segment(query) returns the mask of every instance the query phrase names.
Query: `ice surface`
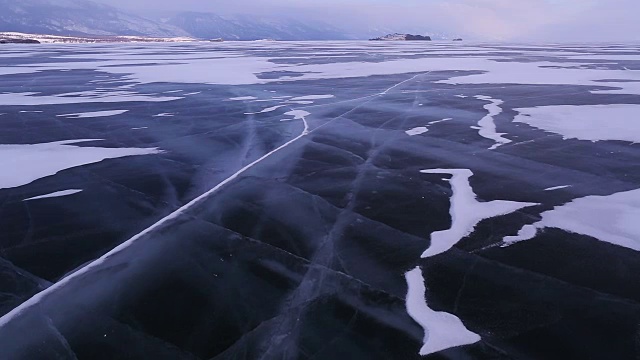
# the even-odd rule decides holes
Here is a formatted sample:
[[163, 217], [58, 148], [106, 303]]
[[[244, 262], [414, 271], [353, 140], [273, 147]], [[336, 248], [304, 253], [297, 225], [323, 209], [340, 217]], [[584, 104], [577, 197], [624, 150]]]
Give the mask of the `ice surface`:
[[431, 169], [420, 171], [426, 174], [448, 174], [452, 175], [450, 181], [453, 194], [451, 198], [450, 213], [452, 221], [451, 227], [447, 230], [435, 232], [431, 234], [431, 245], [422, 255], [423, 258], [434, 256], [446, 252], [461, 240], [472, 232], [477, 224], [482, 220], [511, 213], [526, 207], [539, 205], [535, 203], [519, 202], [497, 200], [486, 202], [478, 202], [468, 180], [474, 173], [467, 169]]
[[[137, 148], [156, 145], [166, 149], [179, 147], [180, 155], [166, 166], [148, 168], [149, 176], [158, 176], [162, 182], [136, 184], [137, 174], [121, 174], [124, 191], [114, 195], [117, 204], [103, 204], [111, 220], [103, 224], [117, 224], [128, 234], [137, 233], [141, 224], [155, 223], [97, 260], [92, 258], [76, 259], [66, 253], [63, 259], [87, 264], [0, 319], [0, 331], [8, 344], [7, 333], [20, 326], [37, 329], [25, 321], [33, 317], [51, 316], [58, 326], [72, 318], [62, 305], [73, 301], [74, 289], [85, 289], [101, 269], [117, 269], [114, 258], [135, 258], [136, 252], [164, 246], [158, 239], [176, 228], [194, 225], [172, 220], [182, 215], [193, 215], [231, 229], [233, 224], [225, 219], [245, 215], [237, 209], [240, 205], [233, 205], [235, 201], [252, 207], [250, 212], [259, 218], [256, 228], [246, 230], [260, 247], [254, 254], [247, 252], [246, 260], [225, 260], [225, 266], [236, 268], [268, 259], [275, 273], [281, 273], [279, 259], [267, 255], [272, 236], [260, 236], [263, 228], [270, 229], [269, 220], [264, 218], [275, 213], [262, 199], [288, 199], [291, 192], [310, 194], [323, 224], [316, 229], [302, 218], [299, 225], [303, 232], [292, 231], [290, 224], [277, 223], [278, 233], [296, 235], [274, 245], [297, 254], [298, 248], [305, 258], [313, 256], [314, 265], [324, 266], [315, 260], [344, 262], [345, 281], [354, 276], [358, 301], [348, 304], [356, 312], [375, 316], [372, 330], [385, 329], [394, 343], [383, 344], [385, 348], [406, 340], [410, 356], [398, 356], [406, 359], [418, 357], [414, 334], [419, 328], [404, 313], [403, 306], [426, 331], [420, 354], [429, 354], [480, 340], [465, 324], [479, 334], [489, 334], [504, 343], [509, 356], [530, 355], [539, 339], [530, 336], [531, 325], [545, 337], [559, 325], [568, 332], [586, 323], [571, 318], [572, 311], [590, 316], [607, 307], [587, 295], [584, 298], [593, 304], [586, 308], [578, 298], [565, 295], [577, 287], [568, 281], [559, 285], [562, 291], [551, 290], [558, 279], [503, 266], [498, 258], [475, 263], [476, 255], [465, 250], [479, 248], [475, 241], [489, 241], [492, 239], [474, 236], [470, 245], [420, 262], [425, 265], [405, 274], [408, 290], [405, 304], [397, 301], [397, 276], [414, 267], [416, 259], [426, 247], [413, 235], [426, 229], [450, 229], [433, 232], [425, 256], [442, 254], [476, 229], [478, 222], [531, 205], [501, 200], [481, 202], [475, 192], [497, 199], [537, 198], [570, 201], [575, 191], [541, 192], [565, 189], [567, 184], [580, 184], [580, 175], [587, 178], [575, 193], [613, 188], [609, 193], [632, 188], [638, 178], [632, 169], [635, 146], [604, 141], [598, 143], [562, 141], [560, 136], [542, 136], [542, 132], [520, 123], [506, 123], [513, 104], [526, 109], [569, 101], [571, 104], [603, 104], [608, 102], [638, 102], [632, 96], [612, 96], [611, 94], [640, 94], [638, 67], [632, 63], [603, 62], [592, 57], [608, 57], [591, 52], [606, 51], [602, 46], [572, 52], [560, 46], [501, 49], [498, 46], [461, 46], [392, 44], [377, 47], [374, 43], [318, 43], [318, 50], [309, 51], [309, 44], [270, 43], [264, 46], [242, 43], [180, 46], [50, 46], [46, 52], [30, 52], [28, 64], [16, 65], [15, 56], [4, 60], [0, 72], [33, 73], [0, 76], [0, 84], [26, 84], [22, 94], [9, 94], [16, 90], [9, 85], [0, 90], [0, 99], [8, 104], [54, 105], [41, 108], [47, 116], [1, 116], [10, 143], [41, 142], [60, 132], [85, 136], [55, 137], [53, 139], [109, 136], [109, 145]], [[569, 231], [596, 234], [620, 243], [638, 238], [633, 219], [637, 218], [637, 205], [617, 202], [612, 212], [601, 200], [590, 215], [564, 209], [583, 208], [579, 199], [544, 214], [552, 226], [554, 216], [558, 217], [555, 225], [574, 230]], [[256, 329], [249, 337], [238, 332], [240, 346], [264, 340], [261, 333], [266, 327], [267, 337], [273, 338], [269, 328], [275, 322], [277, 335], [287, 334], [282, 344], [290, 349], [307, 343], [308, 336], [289, 335], [289, 315], [261, 308], [252, 318], [274, 319], [248, 326], [232, 320], [221, 323], [233, 327]], [[324, 245], [321, 253], [315, 250], [316, 232], [332, 229], [334, 207], [343, 215], [341, 198], [354, 195], [349, 200], [363, 216], [352, 222], [347, 217], [348, 231], [333, 232], [364, 241]], [[42, 184], [50, 184], [66, 176], [57, 176], [16, 190], [5, 190], [9, 195], [4, 214], [17, 201], [17, 212], [38, 210], [49, 202], [32, 203], [33, 207], [19, 201], [29, 196], [31, 200], [63, 194], [71, 189], [41, 196], [50, 191], [70, 188], [63, 185], [42, 189]], [[628, 335], [611, 313], [628, 314], [620, 308], [590, 322], [605, 325], [576, 332], [587, 347], [584, 352], [598, 348], [598, 338], [588, 334], [610, 324], [618, 329], [610, 334], [633, 345], [633, 325]], [[61, 121], [55, 115], [86, 117], [100, 109], [131, 109], [142, 120], [158, 116], [154, 124], [122, 123], [120, 116], [109, 121]], [[449, 202], [445, 198], [429, 202], [429, 196], [442, 193], [442, 181], [421, 183], [414, 170], [430, 167], [454, 168], [425, 170], [425, 173], [449, 174], [453, 193]], [[375, 289], [392, 294], [394, 315], [382, 314], [380, 302], [361, 304], [368, 297], [358, 289], [371, 283]], [[315, 332], [318, 322], [308, 323], [310, 316], [324, 315], [307, 296], [307, 290], [300, 292], [300, 301], [310, 300], [310, 310], [299, 321], [291, 314], [295, 328], [302, 326], [312, 339], [323, 335]], [[132, 226], [118, 220], [130, 213], [109, 210], [120, 208], [120, 201], [142, 209], [145, 214]], [[505, 238], [506, 244], [533, 238], [546, 221], [526, 226], [516, 235]], [[144, 99], [160, 99], [184, 89], [174, 103], [105, 105], [100, 102], [148, 101]], [[313, 112], [314, 135], [258, 166], [254, 166], [308, 133], [306, 118]], [[453, 350], [453, 356], [469, 357], [491, 354], [494, 350], [490, 345]], [[186, 339], [187, 345], [169, 337], [160, 340], [187, 351], [198, 347], [194, 343], [208, 335], [197, 330], [198, 337]], [[324, 274], [320, 282], [304, 281], [304, 287], [318, 293], [336, 289]], [[137, 296], [138, 287], [120, 286], [117, 294], [110, 294], [96, 301], [110, 302], [110, 295], [129, 301], [128, 296]], [[522, 138], [522, 146], [504, 146], [500, 152], [485, 151], [482, 147], [497, 146], [507, 141], [497, 130], [509, 133], [505, 136], [515, 141]], [[145, 194], [166, 193], [168, 196], [148, 196], [162, 206], [134, 201], [142, 194], [126, 190], [131, 185]], [[291, 219], [305, 203], [290, 204], [279, 209], [280, 219]], [[70, 209], [86, 205], [75, 200], [97, 195], [89, 192], [59, 203]], [[228, 312], [245, 312], [234, 305], [224, 307], [225, 298], [214, 295], [215, 309], [226, 308]], [[146, 281], [148, 272], [163, 282], [153, 266], [145, 268], [137, 262], [141, 281]], [[180, 208], [164, 218], [158, 219], [165, 200]], [[90, 150], [71, 143], [56, 145], [71, 153]], [[102, 167], [96, 179], [79, 179], [79, 181], [103, 181], [112, 169]], [[514, 297], [530, 310], [523, 324]], [[429, 208], [429, 222], [407, 209]], [[34, 225], [24, 220], [24, 230], [44, 228], [34, 214]], [[398, 231], [384, 239], [374, 239], [387, 226]], [[481, 135], [494, 141], [489, 143], [465, 125], [478, 123]], [[242, 116], [245, 111], [271, 113], [264, 118]], [[304, 125], [302, 133], [290, 141], [290, 130]], [[556, 304], [550, 317], [562, 323], [548, 323], [548, 303]], [[314, 100], [330, 99], [333, 95], [305, 95], [305, 94], [334, 94], [339, 100], [318, 101], [316, 106], [296, 106], [313, 104]], [[162, 303], [171, 303], [172, 291], [162, 291]], [[282, 118], [295, 124], [272, 123], [281, 117], [269, 117], [289, 111]], [[40, 152], [73, 159], [61, 150]], [[517, 254], [508, 260], [520, 265], [518, 247], [509, 250]], [[430, 134], [409, 139], [401, 131]], [[69, 220], [70, 237], [76, 229], [79, 220]], [[265, 194], [256, 198], [244, 194], [257, 189]], [[350, 332], [345, 339], [362, 339], [360, 332]], [[426, 269], [432, 265], [444, 271], [437, 276]], [[154, 263], [171, 262], [171, 251]], [[370, 343], [358, 343], [352, 349], [371, 349]], [[197, 204], [217, 212], [210, 218]], [[370, 225], [365, 230], [357, 229], [360, 219]], [[229, 155], [219, 155], [218, 147], [229, 148]], [[559, 337], [559, 341], [575, 342], [571, 335]], [[193, 354], [200, 358], [216, 358], [216, 354]], [[309, 58], [309, 54], [346, 56]], [[142, 336], [163, 326], [144, 328]], [[629, 214], [602, 215], [606, 211], [612, 214], [616, 209]], [[93, 102], [83, 106], [61, 106], [65, 104]], [[100, 161], [101, 155], [77, 163]], [[272, 307], [289, 311], [289, 303]], [[288, 188], [270, 193], [273, 188], [286, 184]], [[529, 258], [539, 255], [534, 243]], [[529, 290], [544, 286], [544, 295]], [[430, 308], [452, 309], [450, 315]], [[187, 254], [191, 244], [179, 242]], [[190, 279], [194, 272], [175, 274]], [[170, 306], [167, 311], [182, 311], [180, 306]], [[330, 350], [343, 342], [338, 341], [325, 347]], [[0, 108], [13, 114], [22, 109]], [[505, 111], [496, 127], [495, 116]], [[84, 325], [68, 333], [84, 332]], [[544, 210], [530, 209], [531, 217]], [[357, 329], [362, 317], [353, 317]], [[25, 242], [17, 231], [16, 243]], [[163, 122], [161, 116], [178, 116]], [[293, 288], [282, 287], [282, 293], [289, 293]], [[0, 149], [0, 160], [9, 158]], [[186, 96], [202, 92], [204, 95], [190, 98]], [[468, 274], [473, 286], [465, 286]], [[130, 270], [117, 271], [106, 279]], [[87, 301], [88, 309], [99, 305]], [[597, 261], [585, 256], [580, 261]], [[76, 93], [55, 93], [78, 89]], [[29, 149], [29, 145], [17, 145], [20, 149]], [[441, 179], [442, 175], [421, 175]], [[606, 219], [604, 226], [594, 220]], [[65, 169], [49, 169], [48, 174]], [[565, 234], [570, 240], [580, 236]], [[41, 340], [34, 335], [32, 345]], [[224, 211], [224, 222], [217, 214]], [[39, 80], [29, 84], [31, 76]], [[275, 299], [277, 292], [267, 291]], [[112, 167], [120, 177], [119, 167]], [[326, 199], [335, 206], [325, 206]], [[104, 282], [95, 287], [105, 289]], [[150, 126], [153, 131], [140, 131]], [[221, 274], [220, 269], [208, 273]], [[512, 216], [516, 220], [528, 217]]]
[[499, 106], [503, 104], [503, 101], [498, 99], [494, 99], [488, 96], [479, 95], [474, 98], [490, 102], [491, 103], [484, 106], [484, 107], [489, 113], [478, 122], [479, 130], [479, 134], [483, 137], [495, 141], [496, 143], [488, 149], [493, 150], [500, 146], [511, 142], [511, 140], [503, 137], [504, 133], [497, 133], [494, 121], [494, 117], [502, 113], [502, 108]]
[[418, 323], [422, 326], [425, 332], [424, 343], [419, 354], [424, 356], [447, 349], [451, 348], [475, 343], [481, 340], [480, 336], [468, 330], [459, 318], [451, 314], [444, 312], [437, 312], [428, 307], [425, 297], [426, 289], [421, 268], [418, 267], [405, 274], [408, 287], [408, 292], [406, 298], [406, 306], [408, 314]]
[[561, 135], [566, 139], [574, 139], [595, 141], [606, 140], [617, 140], [633, 142], [640, 142], [640, 105], [632, 104], [614, 104], [610, 105], [582, 105], [578, 106], [568, 105], [546, 106], [530, 108], [521, 108], [513, 109], [520, 113], [513, 121], [527, 124], [543, 130]]
[[68, 114], [56, 115], [60, 117], [77, 118], [87, 118], [106, 117], [118, 115], [128, 112], [130, 110], [110, 110], [106, 111], [102, 111], [88, 112], [80, 113]]
[[[207, 191], [127, 240], [99, 258], [86, 265], [42, 291], [27, 300], [0, 318], [0, 329], [14, 318], [27, 309], [36, 305], [49, 294], [65, 286], [70, 282], [104, 263], [110, 257], [125, 250], [133, 243], [139, 240], [148, 234], [162, 227], [167, 223], [178, 217], [199, 203], [208, 198], [252, 168], [275, 154], [293, 144], [309, 134], [309, 127], [305, 117], [311, 114], [301, 110], [297, 110], [290, 113], [297, 119], [301, 119], [304, 125], [302, 132], [298, 135], [243, 167]], [[76, 143], [84, 140], [72, 140], [41, 145], [55, 144], [64, 146], [69, 143]], [[117, 149], [120, 150], [145, 150], [149, 153], [156, 153], [160, 151], [156, 149]], [[0, 161], [6, 157], [0, 155]], [[2, 178], [0, 178], [0, 185], [2, 182]]]
[[106, 159], [118, 158], [127, 156], [157, 154], [162, 152], [157, 148], [107, 148], [74, 146], [70, 144], [100, 140], [98, 139], [77, 139], [47, 143], [11, 145], [0, 145], [0, 168], [4, 169], [0, 174], [0, 188], [10, 188], [22, 186], [41, 178], [53, 175], [63, 170], [102, 161]]
[[75, 194], [83, 191], [84, 190], [76, 189], [71, 189], [67, 190], [59, 191], [48, 194], [25, 199], [23, 201], [35, 200], [40, 199], [59, 197], [67, 196]]
[[589, 196], [580, 198], [541, 214], [542, 220], [532, 225], [525, 226], [518, 236], [505, 238], [504, 242], [507, 246], [517, 242], [532, 239], [535, 235], [535, 230], [547, 227], [562, 229], [571, 232], [590, 236], [602, 241], [634, 250], [640, 252], [640, 189], [604, 196]]
[[[475, 71], [481, 74], [460, 73], [439, 82], [449, 84], [526, 84], [605, 86], [620, 88], [615, 93], [640, 94], [640, 85], [626, 80], [640, 80], [640, 70], [620, 70], [601, 68], [586, 68], [582, 66], [598, 60], [571, 58], [571, 52], [553, 51], [517, 50], [514, 54], [532, 55], [542, 59], [545, 55], [562, 57], [570, 62], [534, 61], [512, 62], [496, 61], [497, 56], [491, 53], [495, 48], [462, 49], [449, 56], [443, 56], [416, 48], [403, 47], [396, 43], [381, 48], [352, 43], [350, 51], [361, 49], [369, 53], [401, 55], [413, 55], [417, 58], [389, 58], [382, 62], [356, 61], [310, 64], [291, 64], [273, 62], [279, 56], [267, 57], [238, 51], [222, 56], [205, 52], [194, 52], [182, 57], [163, 55], [155, 57], [156, 64], [148, 64], [150, 53], [145, 60], [144, 54], [115, 56], [103, 61], [82, 61], [33, 64], [28, 67], [16, 66], [3, 67], [0, 74], [17, 74], [53, 70], [95, 69], [124, 77], [142, 84], [153, 83], [196, 83], [230, 85], [243, 85], [291, 81], [364, 77], [376, 75], [388, 75], [440, 71]], [[260, 74], [272, 72], [294, 73], [299, 76], [288, 75], [277, 78], [261, 79]], [[291, 46], [279, 44], [270, 49], [277, 50], [280, 45], [284, 50]], [[344, 44], [326, 43], [333, 48], [338, 48]], [[407, 52], [411, 49], [420, 50]]]

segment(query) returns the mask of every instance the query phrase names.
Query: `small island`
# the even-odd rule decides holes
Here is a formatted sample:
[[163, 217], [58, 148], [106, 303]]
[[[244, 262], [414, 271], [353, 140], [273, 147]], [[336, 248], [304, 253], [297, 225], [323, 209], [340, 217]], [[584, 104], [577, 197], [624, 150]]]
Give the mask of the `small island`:
[[415, 35], [409, 34], [401, 34], [397, 33], [395, 34], [391, 34], [376, 38], [370, 39], [370, 41], [430, 41], [432, 40], [430, 36]]

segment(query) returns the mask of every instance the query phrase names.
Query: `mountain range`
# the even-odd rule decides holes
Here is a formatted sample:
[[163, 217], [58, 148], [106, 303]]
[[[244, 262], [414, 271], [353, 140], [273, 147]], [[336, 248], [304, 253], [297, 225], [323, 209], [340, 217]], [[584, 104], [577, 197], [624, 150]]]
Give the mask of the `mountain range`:
[[109, 6], [81, 0], [57, 0], [53, 1], [45, 0], [0, 0], [0, 31], [78, 36], [87, 35], [121, 35], [162, 37], [183, 36], [189, 35], [182, 29], [121, 11]]
[[347, 30], [332, 24], [306, 19], [302, 20], [294, 18], [240, 15], [220, 15], [212, 13], [192, 12], [179, 12], [163, 18], [156, 19], [138, 15], [110, 6], [84, 0], [0, 0], [0, 32], [14, 32], [74, 36], [138, 36], [161, 37], [192, 37], [202, 39], [222, 38], [229, 40], [256, 40], [263, 39], [286, 40], [339, 40], [364, 39], [396, 31], [393, 29], [362, 29], [361, 31]]

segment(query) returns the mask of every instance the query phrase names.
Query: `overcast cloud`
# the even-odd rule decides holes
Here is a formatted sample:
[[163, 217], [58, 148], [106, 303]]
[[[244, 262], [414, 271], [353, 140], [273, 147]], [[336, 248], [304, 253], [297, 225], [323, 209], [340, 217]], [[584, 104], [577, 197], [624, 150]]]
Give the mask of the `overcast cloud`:
[[582, 41], [627, 41], [640, 40], [640, 22], [637, 18], [640, 13], [640, 0], [341, 0], [167, 0], [98, 0], [104, 3], [142, 13], [150, 11], [182, 11], [187, 10], [222, 13], [243, 13], [298, 17], [321, 20], [349, 29], [360, 29], [393, 28], [399, 31], [421, 29], [487, 40]]

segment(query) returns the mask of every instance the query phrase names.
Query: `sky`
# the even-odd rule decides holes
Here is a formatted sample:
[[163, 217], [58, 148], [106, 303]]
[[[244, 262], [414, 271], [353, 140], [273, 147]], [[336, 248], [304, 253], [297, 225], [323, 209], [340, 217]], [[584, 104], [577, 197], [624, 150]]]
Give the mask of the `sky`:
[[260, 14], [268, 16], [289, 16], [301, 19], [319, 20], [348, 29], [361, 30], [393, 29], [400, 32], [437, 32], [481, 40], [525, 41], [640, 41], [640, 0], [322, 0], [97, 0], [104, 3], [142, 13], [153, 9], [157, 11], [180, 11], [189, 10], [224, 14], [239, 13]]

